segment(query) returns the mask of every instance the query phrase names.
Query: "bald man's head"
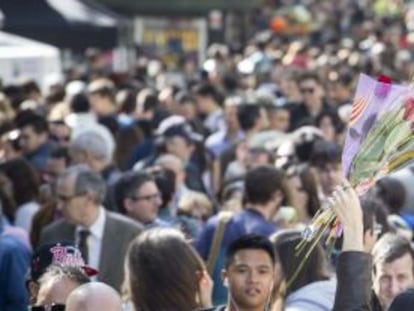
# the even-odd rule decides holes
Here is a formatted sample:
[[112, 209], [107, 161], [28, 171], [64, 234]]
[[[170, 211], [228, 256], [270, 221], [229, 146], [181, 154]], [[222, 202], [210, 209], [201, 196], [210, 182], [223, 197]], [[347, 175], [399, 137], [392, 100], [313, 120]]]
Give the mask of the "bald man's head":
[[90, 282], [92, 283], [85, 284], [79, 287], [72, 291], [68, 298], [66, 302], [66, 311], [94, 311], [98, 310], [103, 311], [121, 311], [122, 307], [121, 299], [118, 293], [111, 287], [103, 283], [97, 282]]

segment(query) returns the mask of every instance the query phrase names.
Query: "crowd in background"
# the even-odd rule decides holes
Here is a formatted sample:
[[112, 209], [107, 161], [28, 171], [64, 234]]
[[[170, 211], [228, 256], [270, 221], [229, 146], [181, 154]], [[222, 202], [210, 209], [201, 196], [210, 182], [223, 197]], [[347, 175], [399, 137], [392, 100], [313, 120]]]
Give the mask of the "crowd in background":
[[[89, 49], [82, 65], [66, 71], [63, 77], [49, 77], [47, 87], [42, 90], [34, 80], [25, 79], [0, 88], [0, 310], [26, 310], [28, 305], [65, 307], [70, 310], [82, 310], [70, 305], [69, 301], [89, 298], [119, 309], [118, 293], [122, 294], [125, 311], [134, 306], [137, 311], [190, 310], [229, 302], [227, 311], [248, 310], [250, 302], [264, 296], [264, 306], [277, 310], [332, 310], [337, 286], [333, 273], [341, 246], [329, 251], [321, 245], [314, 250], [303, 268], [294, 250], [301, 239], [301, 231], [343, 183], [341, 157], [352, 100], [359, 74], [365, 73], [374, 77], [386, 75], [397, 83], [410, 83], [414, 72], [414, 8], [409, 1], [398, 0], [287, 1], [271, 1], [258, 12], [252, 37], [243, 47], [226, 44], [212, 44], [207, 51], [207, 59], [201, 64], [185, 59], [173, 70], [151, 55], [137, 55], [135, 67], [125, 74], [111, 73], [100, 50]], [[362, 198], [364, 250], [374, 256], [371, 310], [386, 310], [397, 295], [414, 284], [414, 252], [412, 247], [414, 216], [411, 183], [413, 173], [409, 167], [401, 174], [384, 178]], [[271, 292], [258, 286], [240, 290], [247, 297], [231, 296], [238, 291], [231, 282], [223, 282], [222, 268], [226, 267], [228, 276], [242, 249], [262, 250], [270, 256], [272, 265]], [[276, 7], [300, 5], [310, 17], [300, 31], [293, 27], [295, 20], [287, 15], [272, 16]], [[270, 237], [270, 242], [244, 238], [248, 233]], [[113, 288], [92, 282], [88, 279], [102, 281]], [[271, 297], [278, 296], [275, 303], [269, 302]], [[273, 272], [275, 262], [279, 263], [278, 270]]]

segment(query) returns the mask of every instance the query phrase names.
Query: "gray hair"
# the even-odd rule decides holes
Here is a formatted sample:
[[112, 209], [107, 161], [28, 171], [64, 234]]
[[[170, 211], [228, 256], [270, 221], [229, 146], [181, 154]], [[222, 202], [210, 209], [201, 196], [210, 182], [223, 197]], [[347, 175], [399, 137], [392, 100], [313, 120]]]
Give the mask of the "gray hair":
[[96, 203], [100, 204], [104, 201], [106, 193], [106, 185], [104, 180], [99, 174], [94, 172], [87, 166], [83, 164], [75, 165], [68, 168], [59, 176], [58, 182], [61, 182], [67, 179], [68, 177], [73, 176], [75, 177], [74, 194], [80, 194], [91, 193], [95, 195], [95, 199]]
[[414, 250], [410, 240], [403, 237], [394, 233], [385, 233], [376, 243], [372, 251], [373, 263], [373, 268], [376, 273], [376, 265], [382, 263], [390, 263], [402, 257], [407, 254], [414, 260]]
[[46, 271], [39, 280], [39, 284], [43, 284], [53, 280], [58, 279], [65, 277], [77, 284], [80, 285], [90, 282], [90, 279], [81, 267], [69, 265], [60, 265], [54, 264], [49, 266]]
[[97, 159], [102, 160], [109, 163], [112, 159], [112, 155], [113, 151], [111, 147], [108, 143], [104, 136], [100, 133], [94, 130], [84, 130], [77, 135], [73, 140], [72, 147], [75, 152], [78, 151], [88, 152], [94, 155]]

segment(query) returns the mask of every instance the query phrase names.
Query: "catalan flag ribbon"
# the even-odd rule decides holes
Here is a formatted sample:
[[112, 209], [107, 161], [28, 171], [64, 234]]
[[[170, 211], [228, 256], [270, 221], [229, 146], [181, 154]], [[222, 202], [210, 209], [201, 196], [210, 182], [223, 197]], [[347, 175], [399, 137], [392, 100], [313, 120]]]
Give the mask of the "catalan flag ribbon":
[[[374, 185], [376, 181], [386, 175], [413, 163], [414, 155], [414, 88], [409, 85], [402, 85], [392, 84], [388, 77], [381, 76], [377, 80], [361, 73], [355, 94], [342, 156], [342, 161], [344, 174], [360, 196]], [[342, 227], [330, 205], [326, 203], [317, 213], [309, 225], [303, 232], [303, 239], [297, 248], [298, 256], [303, 256], [303, 261], [307, 259], [314, 247], [323, 239], [329, 250], [342, 233]]]

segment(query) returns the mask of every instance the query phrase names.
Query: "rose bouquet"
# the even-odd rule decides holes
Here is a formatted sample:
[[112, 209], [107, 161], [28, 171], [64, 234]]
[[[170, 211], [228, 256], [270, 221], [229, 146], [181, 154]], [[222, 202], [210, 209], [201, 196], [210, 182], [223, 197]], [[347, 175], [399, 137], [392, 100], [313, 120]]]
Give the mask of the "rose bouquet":
[[[376, 80], [365, 75], [361, 75], [357, 86], [348, 127], [342, 158], [342, 162], [344, 174], [360, 196], [370, 188], [382, 177], [414, 162], [414, 89], [408, 86], [392, 84], [389, 78], [383, 76]], [[303, 231], [303, 239], [297, 248], [298, 255], [303, 256], [305, 262], [317, 243], [324, 239], [328, 249], [332, 248], [342, 233], [341, 225], [329, 204], [325, 204], [318, 212], [310, 223]], [[301, 267], [297, 267], [299, 272]]]

